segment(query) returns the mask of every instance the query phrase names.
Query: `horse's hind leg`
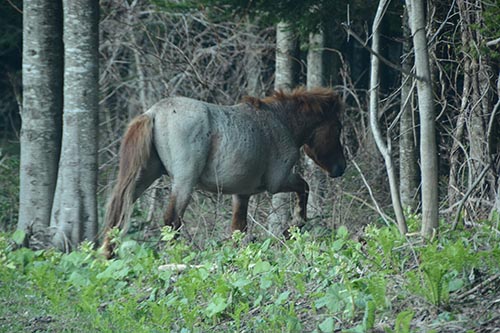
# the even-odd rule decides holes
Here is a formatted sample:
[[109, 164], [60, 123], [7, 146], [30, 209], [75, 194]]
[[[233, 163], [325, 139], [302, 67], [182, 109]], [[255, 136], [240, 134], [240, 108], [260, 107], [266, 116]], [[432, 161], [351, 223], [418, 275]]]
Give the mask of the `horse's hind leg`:
[[137, 178], [135, 187], [133, 195], [133, 201], [137, 200], [142, 194], [145, 190], [149, 188], [154, 181], [166, 173], [165, 169], [155, 149], [153, 148], [150, 155], [149, 159], [144, 167], [142, 168], [138, 178]]
[[233, 232], [237, 230], [244, 232], [247, 230], [247, 216], [248, 204], [250, 196], [247, 195], [236, 194], [232, 196], [232, 207], [233, 211], [232, 218], [231, 231]]
[[178, 230], [182, 224], [182, 217], [186, 208], [189, 203], [190, 199], [194, 186], [188, 183], [182, 183], [182, 185], [179, 185], [174, 182], [170, 196], [168, 206], [164, 216], [164, 224], [167, 226], [171, 226], [174, 230]]

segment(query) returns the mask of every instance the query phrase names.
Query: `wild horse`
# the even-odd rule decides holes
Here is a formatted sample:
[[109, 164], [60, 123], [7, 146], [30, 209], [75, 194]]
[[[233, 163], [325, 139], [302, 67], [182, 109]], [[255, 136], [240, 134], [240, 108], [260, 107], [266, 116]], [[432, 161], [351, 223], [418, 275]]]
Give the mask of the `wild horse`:
[[308, 183], [292, 170], [299, 158], [299, 150], [303, 145], [305, 153], [332, 177], [337, 177], [343, 174], [346, 164], [340, 139], [341, 129], [340, 115], [343, 105], [338, 95], [330, 89], [319, 88], [308, 91], [300, 87], [290, 93], [279, 91], [263, 99], [248, 97], [240, 104], [232, 106], [220, 106], [182, 97], [173, 97], [162, 100], [131, 122], [121, 143], [118, 181], [112, 194], [106, 215], [106, 234], [102, 249], [107, 256], [112, 255], [113, 248], [109, 238], [109, 230], [116, 227], [121, 229], [126, 227], [130, 209], [134, 201], [158, 178], [164, 174], [169, 175], [172, 181], [171, 192], [164, 222], [176, 229], [180, 228], [182, 217], [195, 187], [214, 192], [232, 194], [232, 231], [238, 230], [245, 231], [247, 226], [247, 209], [250, 195], [266, 191], [271, 193], [286, 192], [296, 192], [298, 200], [293, 223], [305, 224], [308, 193]]

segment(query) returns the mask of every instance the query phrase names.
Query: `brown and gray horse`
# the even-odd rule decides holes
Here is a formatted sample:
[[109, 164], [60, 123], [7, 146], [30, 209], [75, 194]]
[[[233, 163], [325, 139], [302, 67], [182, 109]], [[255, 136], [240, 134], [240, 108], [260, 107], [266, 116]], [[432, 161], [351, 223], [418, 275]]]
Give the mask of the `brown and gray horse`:
[[220, 106], [182, 97], [165, 98], [131, 122], [121, 143], [119, 173], [117, 183], [112, 194], [106, 215], [106, 234], [103, 245], [103, 252], [108, 256], [112, 255], [113, 248], [109, 238], [109, 230], [115, 227], [126, 228], [131, 205], [155, 180], [164, 174], [169, 175], [172, 181], [170, 198], [164, 220], [165, 224], [177, 229], [181, 226], [181, 219], [195, 187], [214, 192], [232, 194], [233, 206], [232, 230], [246, 231], [248, 202], [251, 195], [266, 191], [271, 193], [286, 192], [296, 192], [298, 200], [295, 212], [294, 223], [305, 223], [308, 192], [308, 183], [292, 170], [299, 158], [299, 150], [303, 145], [305, 153], [332, 177], [337, 177], [343, 174], [346, 164], [340, 140], [341, 127], [340, 116], [343, 106], [339, 96], [330, 89], [320, 88], [307, 91], [301, 87], [289, 93], [280, 91], [265, 99], [246, 98], [242, 104], [231, 106]]

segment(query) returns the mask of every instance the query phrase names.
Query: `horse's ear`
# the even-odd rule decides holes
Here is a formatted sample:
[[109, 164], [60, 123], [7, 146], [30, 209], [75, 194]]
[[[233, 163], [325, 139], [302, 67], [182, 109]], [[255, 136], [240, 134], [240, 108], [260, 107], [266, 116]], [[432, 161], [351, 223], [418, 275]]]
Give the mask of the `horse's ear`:
[[314, 154], [314, 153], [308, 144], [305, 144], [303, 147], [304, 153], [311, 158], [313, 158]]

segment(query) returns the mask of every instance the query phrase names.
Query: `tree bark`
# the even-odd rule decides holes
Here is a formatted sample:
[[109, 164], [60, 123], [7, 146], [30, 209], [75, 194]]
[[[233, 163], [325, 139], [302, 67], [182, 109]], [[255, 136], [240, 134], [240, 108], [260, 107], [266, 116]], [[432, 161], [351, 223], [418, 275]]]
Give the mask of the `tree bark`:
[[[402, 75], [401, 98], [401, 109], [399, 141], [399, 167], [400, 181], [399, 188], [402, 207], [414, 210], [417, 208], [418, 198], [419, 174], [416, 148], [417, 150], [415, 127], [416, 129], [414, 106], [413, 102], [414, 96], [412, 85], [413, 81], [411, 77], [403, 73]], [[408, 24], [408, 16], [406, 11], [403, 16], [403, 55], [406, 59], [402, 60], [402, 68], [407, 72], [411, 71], [411, 66], [408, 58], [411, 51], [411, 45], [410, 41], [411, 35]]]
[[[387, 144], [384, 142], [378, 122], [379, 106], [379, 75], [380, 63], [379, 59], [376, 55], [372, 54], [371, 59], [370, 88], [370, 99], [369, 112], [371, 129], [377, 146], [384, 159], [389, 181], [391, 197], [394, 210], [399, 231], [404, 236], [407, 232], [407, 228], [402, 208], [399, 194], [398, 183], [395, 168], [392, 157], [390, 142]], [[379, 29], [388, 1], [389, 0], [380, 0], [372, 27], [372, 50], [379, 55], [380, 47], [380, 36]]]
[[413, 39], [416, 73], [419, 78], [417, 81], [417, 88], [418, 102], [420, 114], [420, 148], [421, 170], [422, 186], [421, 184], [422, 210], [422, 223], [421, 234], [425, 237], [431, 237], [437, 232], [438, 222], [438, 168], [434, 104], [431, 79], [429, 55], [427, 46], [426, 29], [423, 0], [406, 0], [409, 17], [409, 21]]
[[64, 16], [64, 34], [65, 56], [64, 79], [64, 103], [62, 148], [56, 192], [52, 214], [51, 225], [57, 230], [53, 240], [55, 246], [66, 251], [72, 249], [85, 239], [93, 241], [96, 237], [97, 231], [97, 203], [96, 199], [97, 179], [97, 141], [98, 119], [98, 26], [99, 4], [98, 0], [87, 0], [83, 1], [63, 0]]
[[62, 30], [62, 7], [60, 1], [48, 0], [41, 1], [23, 1], [23, 106], [21, 114], [22, 124], [20, 141], [21, 145], [19, 211], [18, 229], [28, 232], [47, 229], [49, 223], [57, 175], [57, 168], [60, 154], [62, 107], [63, 100], [62, 89], [63, 57]]
[[[277, 26], [276, 33], [276, 57], [275, 80], [274, 86], [275, 90], [283, 89], [288, 90], [293, 88], [295, 84], [294, 61], [294, 55], [296, 47], [296, 41], [289, 25], [281, 21]], [[287, 228], [288, 223], [291, 219], [291, 197], [289, 193], [279, 193], [272, 196], [272, 204], [271, 211], [268, 217], [268, 225], [272, 234], [279, 235], [283, 232], [283, 227]]]
[[[310, 216], [322, 216], [325, 204], [325, 197], [327, 180], [325, 175], [320, 169], [309, 157], [305, 156], [305, 165], [308, 178], [308, 182], [310, 187], [308, 205], [307, 210]], [[321, 31], [314, 34], [311, 33], [309, 37], [309, 47], [307, 55], [307, 89], [324, 86], [324, 72], [323, 51], [325, 39], [324, 33]]]

